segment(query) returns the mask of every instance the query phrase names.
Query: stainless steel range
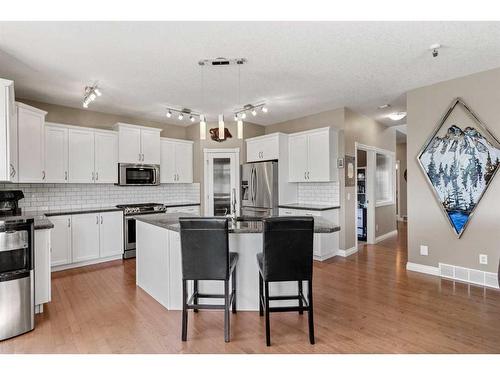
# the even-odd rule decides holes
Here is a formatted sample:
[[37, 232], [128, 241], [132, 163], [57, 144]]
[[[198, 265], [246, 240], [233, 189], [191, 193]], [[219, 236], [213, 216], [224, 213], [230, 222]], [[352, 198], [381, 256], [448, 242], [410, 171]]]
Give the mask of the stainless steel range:
[[134, 217], [138, 215], [166, 213], [166, 208], [163, 204], [155, 203], [145, 203], [141, 204], [134, 204], [118, 205], [115, 207], [123, 209], [124, 213], [124, 252], [123, 259], [134, 258], [136, 255], [136, 221]]

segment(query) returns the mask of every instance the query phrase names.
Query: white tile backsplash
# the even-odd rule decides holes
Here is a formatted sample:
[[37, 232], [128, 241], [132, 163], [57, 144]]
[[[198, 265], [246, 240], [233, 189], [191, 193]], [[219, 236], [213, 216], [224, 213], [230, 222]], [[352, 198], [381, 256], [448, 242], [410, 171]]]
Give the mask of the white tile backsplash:
[[19, 203], [24, 210], [50, 210], [65, 209], [106, 207], [130, 203], [182, 203], [187, 202], [200, 203], [200, 183], [191, 184], [163, 184], [156, 186], [119, 186], [112, 184], [0, 184], [0, 190], [22, 190], [25, 196]]
[[321, 183], [298, 183], [298, 203], [321, 204], [327, 204], [340, 205], [339, 182], [323, 182]]

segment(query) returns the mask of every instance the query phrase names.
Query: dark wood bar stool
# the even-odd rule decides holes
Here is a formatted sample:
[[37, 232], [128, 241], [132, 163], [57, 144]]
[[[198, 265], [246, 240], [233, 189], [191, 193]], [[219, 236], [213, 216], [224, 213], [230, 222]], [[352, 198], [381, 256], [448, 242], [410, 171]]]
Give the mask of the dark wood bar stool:
[[[182, 322], [182, 341], [187, 341], [187, 335], [188, 310], [192, 308], [196, 313], [200, 309], [224, 309], [224, 335], [226, 343], [230, 341], [230, 308], [236, 314], [236, 266], [239, 254], [229, 251], [228, 238], [228, 220], [224, 218], [214, 218], [186, 217], [179, 218], [180, 226], [180, 236], [181, 242], [183, 303]], [[219, 280], [224, 282], [224, 294], [203, 294], [198, 292], [198, 284], [199, 280]], [[216, 305], [199, 303], [199, 299], [214, 299], [224, 299], [224, 305]], [[187, 298], [187, 280], [193, 280], [194, 291], [191, 297]], [[229, 285], [230, 278], [232, 287], [230, 292]]]
[[[303, 315], [303, 311], [308, 311], [309, 339], [311, 344], [315, 343], [314, 333], [313, 312], [312, 277], [313, 249], [314, 221], [313, 217], [275, 217], [263, 219], [263, 252], [256, 255], [259, 268], [259, 312], [262, 317], [265, 311], [266, 327], [266, 345], [271, 346], [269, 313], [275, 312], [296, 311]], [[269, 296], [269, 282], [298, 281], [298, 294], [285, 296]], [[269, 302], [274, 300], [298, 300], [298, 306], [282, 307], [270, 307]], [[303, 294], [303, 281], [308, 281], [308, 290], [307, 301]]]

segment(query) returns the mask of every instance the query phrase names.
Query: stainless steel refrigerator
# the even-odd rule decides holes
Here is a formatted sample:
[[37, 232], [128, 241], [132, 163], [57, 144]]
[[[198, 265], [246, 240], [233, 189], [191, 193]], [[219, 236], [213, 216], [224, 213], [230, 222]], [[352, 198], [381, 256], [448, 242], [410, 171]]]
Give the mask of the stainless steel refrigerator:
[[247, 163], [242, 165], [241, 180], [241, 216], [261, 217], [278, 215], [278, 206], [279, 202], [278, 189], [278, 161], [267, 161], [265, 162]]

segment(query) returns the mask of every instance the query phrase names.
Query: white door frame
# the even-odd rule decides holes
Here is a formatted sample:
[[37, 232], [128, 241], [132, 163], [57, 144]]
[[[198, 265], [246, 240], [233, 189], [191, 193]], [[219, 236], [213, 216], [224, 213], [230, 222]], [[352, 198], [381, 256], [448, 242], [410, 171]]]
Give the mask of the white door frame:
[[213, 179], [209, 178], [210, 173], [207, 171], [213, 169], [213, 158], [229, 158], [231, 161], [231, 188], [236, 190], [236, 213], [240, 212], [240, 148], [223, 148], [215, 149], [203, 148], [204, 156], [204, 216], [214, 216], [213, 209]]

